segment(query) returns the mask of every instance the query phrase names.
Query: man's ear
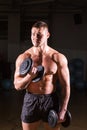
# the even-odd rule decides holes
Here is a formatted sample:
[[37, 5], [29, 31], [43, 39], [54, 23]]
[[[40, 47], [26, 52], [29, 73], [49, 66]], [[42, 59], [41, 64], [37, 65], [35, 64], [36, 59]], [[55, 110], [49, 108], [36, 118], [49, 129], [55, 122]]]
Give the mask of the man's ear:
[[47, 37], [49, 38], [50, 37], [50, 33], [48, 31]]

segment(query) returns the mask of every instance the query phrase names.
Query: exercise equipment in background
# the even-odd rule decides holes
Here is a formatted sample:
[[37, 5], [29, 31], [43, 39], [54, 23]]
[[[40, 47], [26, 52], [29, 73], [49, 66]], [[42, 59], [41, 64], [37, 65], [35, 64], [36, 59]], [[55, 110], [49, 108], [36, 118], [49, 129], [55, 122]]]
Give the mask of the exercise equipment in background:
[[5, 90], [9, 90], [13, 89], [13, 83], [11, 79], [3, 79], [1, 82], [1, 88]]
[[70, 78], [70, 82], [71, 86], [72, 87], [76, 89], [81, 91], [85, 89], [85, 85], [84, 74], [84, 61], [82, 59], [78, 58], [73, 58], [75, 59], [71, 59], [69, 62]]

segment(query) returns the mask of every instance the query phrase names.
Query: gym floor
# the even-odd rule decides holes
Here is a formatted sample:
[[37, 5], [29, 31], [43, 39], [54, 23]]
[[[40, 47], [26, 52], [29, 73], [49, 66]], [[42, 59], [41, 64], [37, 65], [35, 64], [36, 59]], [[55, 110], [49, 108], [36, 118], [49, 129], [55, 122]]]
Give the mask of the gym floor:
[[[21, 110], [23, 99], [24, 93], [26, 92], [22, 91], [19, 91], [19, 92], [13, 89], [13, 90], [8, 91], [4, 90], [0, 90], [0, 130], [22, 130], [21, 126], [21, 122], [20, 117]], [[87, 130], [87, 89], [84, 93], [84, 91], [80, 91], [78, 92], [77, 90], [73, 90], [71, 94], [71, 96], [68, 108], [72, 115], [72, 121], [71, 125], [67, 128], [63, 128], [62, 126], [61, 130], [66, 130], [64, 129], [71, 130]], [[41, 124], [38, 130], [44, 130], [43, 126]]]

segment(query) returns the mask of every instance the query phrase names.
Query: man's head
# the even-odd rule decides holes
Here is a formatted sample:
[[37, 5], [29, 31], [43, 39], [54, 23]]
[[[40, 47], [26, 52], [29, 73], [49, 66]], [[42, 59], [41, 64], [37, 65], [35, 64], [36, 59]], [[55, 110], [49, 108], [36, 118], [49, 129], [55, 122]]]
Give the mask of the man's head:
[[47, 44], [47, 39], [49, 38], [50, 34], [49, 35], [48, 27], [47, 23], [46, 23], [42, 21], [40, 21], [36, 22], [32, 27], [31, 32], [31, 38], [33, 45], [37, 47], [37, 46], [41, 46], [43, 44]]
[[34, 24], [33, 25], [32, 27], [39, 28], [44, 27], [42, 28], [47, 28], [48, 30], [48, 26], [47, 23], [46, 23], [42, 21], [38, 21]]

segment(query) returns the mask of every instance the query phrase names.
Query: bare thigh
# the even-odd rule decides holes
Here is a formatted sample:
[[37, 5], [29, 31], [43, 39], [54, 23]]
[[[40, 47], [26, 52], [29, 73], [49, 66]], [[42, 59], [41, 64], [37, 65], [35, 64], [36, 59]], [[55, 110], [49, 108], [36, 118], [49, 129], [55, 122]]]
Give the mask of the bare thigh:
[[40, 124], [40, 121], [32, 123], [26, 123], [22, 122], [22, 126], [23, 130], [37, 130]]
[[60, 130], [60, 125], [59, 123], [56, 127], [52, 128], [50, 127], [48, 123], [44, 123], [44, 126], [45, 130]]

